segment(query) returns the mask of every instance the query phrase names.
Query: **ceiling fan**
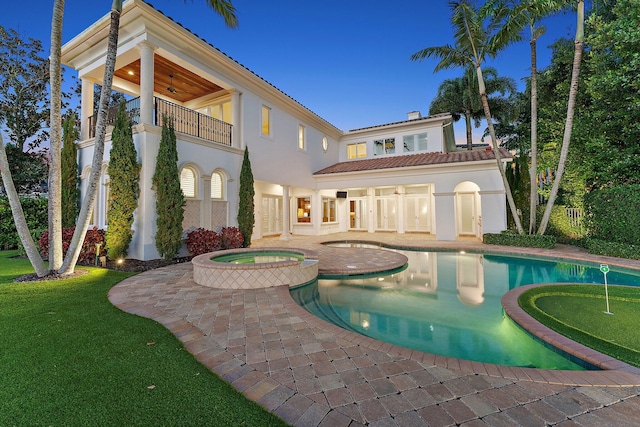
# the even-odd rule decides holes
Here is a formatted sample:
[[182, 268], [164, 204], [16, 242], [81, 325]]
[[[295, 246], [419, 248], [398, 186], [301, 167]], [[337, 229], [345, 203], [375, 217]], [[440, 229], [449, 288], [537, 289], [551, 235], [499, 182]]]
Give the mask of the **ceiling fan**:
[[172, 74], [169, 75], [170, 79], [170, 84], [167, 88], [166, 90], [171, 93], [174, 94], [175, 94], [178, 92], [175, 87], [173, 83], [173, 79], [174, 75]]

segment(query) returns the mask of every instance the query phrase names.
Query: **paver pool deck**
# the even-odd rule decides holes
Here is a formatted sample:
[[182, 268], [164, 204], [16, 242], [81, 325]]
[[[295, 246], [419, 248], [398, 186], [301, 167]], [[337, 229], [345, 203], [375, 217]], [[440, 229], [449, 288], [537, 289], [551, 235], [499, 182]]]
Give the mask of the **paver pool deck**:
[[[477, 426], [551, 425], [574, 426], [623, 426], [640, 425], [640, 370], [605, 357], [601, 361], [608, 369], [597, 371], [557, 371], [501, 366], [444, 357], [403, 348], [368, 338], [327, 323], [306, 312], [291, 299], [287, 286], [250, 290], [227, 290], [204, 287], [194, 283], [191, 262], [149, 271], [129, 278], [112, 288], [109, 294], [110, 301], [124, 311], [156, 320], [177, 336], [197, 359], [248, 397], [295, 426], [443, 426], [454, 425]], [[397, 258], [372, 250], [329, 247], [319, 244], [328, 241], [353, 240], [385, 243], [404, 247], [431, 249], [482, 249], [500, 252], [542, 255], [590, 261], [640, 269], [640, 262], [590, 255], [580, 249], [561, 245], [552, 250], [530, 249], [485, 245], [474, 240], [439, 242], [428, 235], [348, 232], [322, 236], [294, 236], [287, 241], [267, 237], [253, 242], [252, 247], [275, 247], [308, 249], [317, 252], [321, 272], [342, 272], [349, 266], [364, 271], [384, 269]], [[538, 329], [538, 333], [551, 336], [561, 348], [569, 348], [577, 344], [552, 334], [548, 330]], [[503, 299], [506, 311], [515, 316], [521, 315], [512, 297]], [[519, 321], [537, 329], [541, 325], [524, 315]], [[602, 355], [582, 349], [597, 362]]]

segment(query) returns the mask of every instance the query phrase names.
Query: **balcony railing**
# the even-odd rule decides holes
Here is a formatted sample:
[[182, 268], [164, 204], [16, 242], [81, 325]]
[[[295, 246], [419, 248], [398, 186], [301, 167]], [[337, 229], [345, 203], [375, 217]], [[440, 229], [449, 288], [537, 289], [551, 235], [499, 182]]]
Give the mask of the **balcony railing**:
[[[174, 121], [174, 127], [175, 131], [225, 145], [232, 146], [232, 125], [228, 123], [186, 108], [159, 98], [154, 97], [153, 125], [162, 126], [164, 116], [172, 117]], [[124, 106], [133, 124], [140, 124], [140, 97], [129, 100]], [[107, 114], [107, 125], [114, 125], [118, 107], [114, 107], [109, 110]], [[97, 115], [92, 115], [89, 119], [90, 138], [95, 137], [95, 130], [97, 119]]]

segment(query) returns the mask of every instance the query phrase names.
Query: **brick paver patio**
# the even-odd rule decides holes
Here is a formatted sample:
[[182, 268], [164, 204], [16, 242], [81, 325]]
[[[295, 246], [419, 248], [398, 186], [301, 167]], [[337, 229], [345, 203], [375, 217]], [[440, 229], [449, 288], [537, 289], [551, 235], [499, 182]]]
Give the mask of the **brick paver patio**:
[[[132, 277], [111, 288], [110, 301], [125, 311], [154, 319], [172, 331], [195, 357], [247, 396], [295, 426], [443, 426], [454, 425], [477, 426], [550, 425], [619, 426], [640, 425], [640, 370], [620, 363], [612, 364], [610, 370], [581, 372], [544, 370], [498, 366], [443, 357], [386, 344], [333, 326], [309, 314], [292, 300], [286, 286], [253, 290], [224, 290], [199, 286], [193, 280], [191, 263], [153, 270]], [[256, 247], [274, 246], [316, 250], [322, 270], [341, 272], [347, 259], [351, 267], [370, 269], [374, 266], [384, 269], [384, 256], [363, 252], [357, 248], [334, 248], [318, 245], [322, 240], [376, 240], [407, 247], [463, 249], [480, 249], [485, 247], [477, 241], [438, 242], [423, 235], [343, 233], [336, 235], [315, 237], [297, 236], [288, 241], [269, 238], [253, 242]], [[640, 262], [590, 256], [575, 248], [561, 247], [553, 250], [530, 250], [517, 248], [518, 252], [566, 257], [640, 268]], [[514, 252], [515, 248], [490, 246], [493, 251]]]

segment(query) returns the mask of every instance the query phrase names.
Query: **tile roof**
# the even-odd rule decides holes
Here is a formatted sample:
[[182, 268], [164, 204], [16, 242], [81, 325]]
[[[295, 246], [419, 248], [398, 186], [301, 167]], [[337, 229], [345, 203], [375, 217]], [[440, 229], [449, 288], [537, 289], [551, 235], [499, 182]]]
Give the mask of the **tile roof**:
[[[402, 155], [341, 162], [315, 172], [314, 175], [320, 175], [355, 172], [361, 172], [375, 170], [447, 164], [472, 162], [496, 159], [493, 151], [479, 150], [466, 150], [449, 153], [433, 152], [408, 155]], [[500, 156], [504, 159], [511, 159], [512, 155], [505, 148], [500, 148]]]

